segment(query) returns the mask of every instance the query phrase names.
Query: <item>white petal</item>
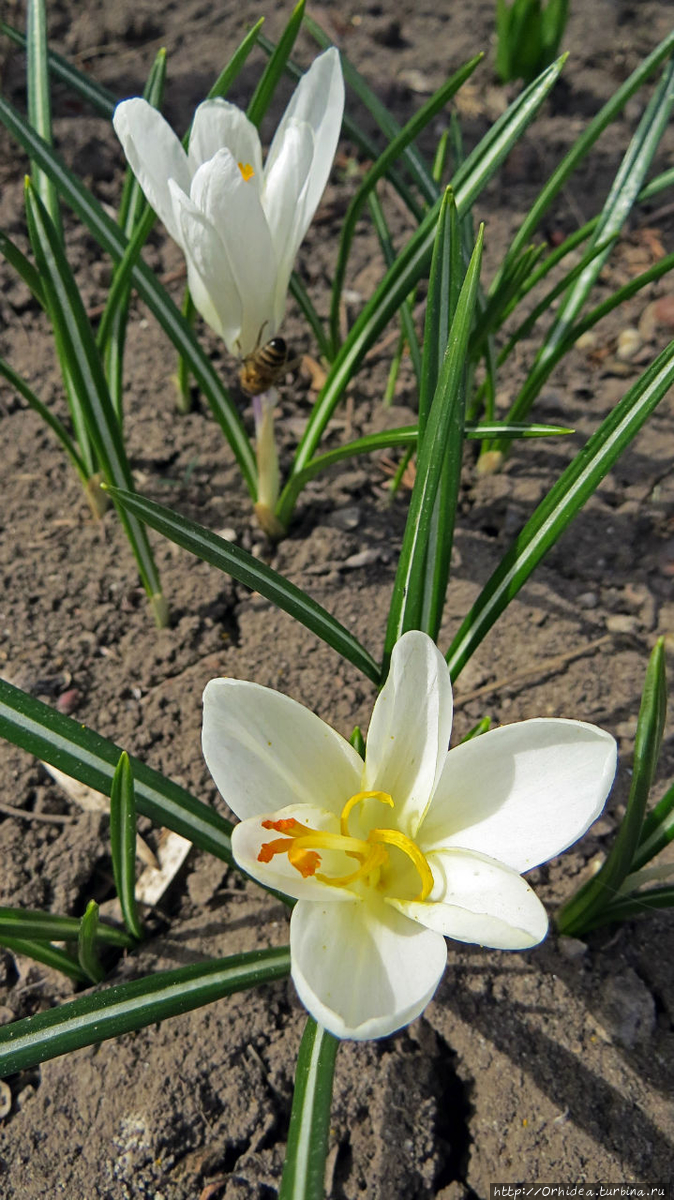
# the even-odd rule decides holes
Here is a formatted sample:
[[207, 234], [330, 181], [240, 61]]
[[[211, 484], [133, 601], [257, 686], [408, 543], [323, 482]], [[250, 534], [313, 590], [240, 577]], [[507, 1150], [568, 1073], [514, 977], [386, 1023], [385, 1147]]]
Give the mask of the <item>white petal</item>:
[[337, 1037], [361, 1040], [387, 1036], [416, 1018], [431, 999], [443, 973], [446, 961], [446, 944], [441, 936], [412, 922], [381, 902], [357, 901], [346, 904], [323, 904], [302, 901], [293, 909], [290, 926], [291, 972], [300, 1000], [317, 1021]]
[[315, 211], [328, 180], [340, 134], [344, 104], [344, 85], [338, 50], [333, 47], [318, 57], [298, 84], [274, 137], [268, 156], [265, 173], [268, 177], [281, 151], [290, 121], [307, 122], [314, 131], [315, 151], [309, 179], [305, 208], [308, 224]]
[[385, 791], [391, 795], [395, 806], [389, 822], [408, 836], [414, 837], [432, 796], [446, 759], [452, 720], [452, 695], [450, 678], [446, 662], [433, 641], [425, 633], [410, 631], [399, 640], [393, 650], [390, 671], [385, 685], [376, 702], [368, 731], [364, 789]]
[[[264, 885], [301, 900], [317, 900], [325, 903], [351, 901], [354, 895], [344, 887], [336, 887], [313, 877], [303, 878], [299, 871], [289, 862], [287, 854], [278, 852], [268, 863], [260, 862], [258, 856], [263, 845], [284, 836], [281, 832], [264, 829], [261, 822], [266, 819], [276, 820], [292, 817], [313, 829], [339, 833], [339, 819], [333, 814], [312, 805], [296, 805], [278, 811], [265, 813], [239, 823], [232, 832], [232, 851], [237, 864], [250, 875]], [[338, 856], [342, 862], [338, 869], [345, 873], [355, 867], [353, 860], [344, 864], [345, 854]], [[320, 851], [321, 857], [320, 872], [330, 871], [325, 859], [329, 857], [324, 851]]]
[[314, 153], [314, 136], [310, 124], [293, 122], [289, 124], [282, 148], [266, 178], [262, 201], [276, 255], [277, 271], [275, 306], [275, 319], [279, 325], [284, 315], [287, 288], [296, 255], [313, 213], [306, 217], [307, 179]]
[[222, 239], [206, 216], [201, 213], [193, 202], [171, 180], [170, 187], [175, 215], [188, 268], [188, 283], [194, 304], [204, 319], [225, 342], [230, 352], [237, 353], [237, 344], [240, 338], [242, 315], [242, 304]]
[[184, 193], [189, 194], [192, 173], [184, 150], [179, 140], [161, 114], [142, 98], [133, 98], [117, 105], [113, 117], [113, 124], [127, 159], [148, 201], [159, 217], [174, 240], [182, 245], [180, 232], [175, 217], [168, 183], [172, 179]]
[[258, 190], [262, 188], [262, 154], [259, 136], [256, 128], [241, 109], [221, 98], [202, 102], [196, 110], [190, 136], [188, 156], [194, 173], [200, 166], [214, 157], [218, 150], [228, 148], [238, 164], [252, 166]]
[[592, 725], [563, 719], [536, 719], [498, 728], [452, 749], [418, 839], [423, 852], [440, 846], [474, 850], [501, 861], [521, 873], [557, 855], [578, 839], [601, 812], [613, 780], [616, 767], [616, 743], [608, 733]]
[[271, 238], [258, 193], [250, 181], [245, 181], [236, 161], [228, 150], [223, 149], [199, 168], [192, 181], [191, 198], [218, 231], [223, 242], [242, 303], [242, 313], [240, 354], [251, 353], [259, 340], [266, 341], [276, 332], [273, 320], [273, 302], [276, 280], [276, 263]]
[[202, 738], [204, 757], [217, 787], [232, 811], [242, 820], [292, 805], [307, 804], [329, 810], [339, 816], [346, 801], [360, 789], [362, 760], [350, 744], [312, 712], [288, 697], [256, 684], [232, 679], [214, 679], [205, 688]]
[[526, 882], [517, 872], [486, 856], [456, 849], [432, 854], [428, 858], [437, 884], [427, 902], [401, 901], [389, 898], [388, 903], [408, 917], [437, 932], [457, 940], [500, 949], [520, 950], [537, 944], [546, 936], [548, 921], [544, 907]]

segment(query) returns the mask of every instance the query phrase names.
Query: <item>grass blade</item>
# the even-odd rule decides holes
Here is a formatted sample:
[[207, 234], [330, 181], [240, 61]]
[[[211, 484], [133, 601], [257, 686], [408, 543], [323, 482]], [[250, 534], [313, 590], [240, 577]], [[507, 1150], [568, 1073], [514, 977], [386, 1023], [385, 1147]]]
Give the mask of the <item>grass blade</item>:
[[[332, 290], [330, 325], [334, 351], [339, 347], [339, 317], [342, 293], [350, 250], [356, 226], [365, 203], [378, 182], [387, 172], [389, 167], [418, 136], [432, 119], [448, 102], [470, 76], [484, 56], [479, 54], [448, 79], [421, 108], [389, 143], [366, 173], [356, 193], [350, 202], [343, 222]], [[432, 201], [436, 200], [440, 189], [435, 185]]]
[[275, 48], [272, 53], [247, 109], [248, 119], [258, 128], [270, 104], [277, 86], [284, 72], [301, 26], [306, 0], [299, 0]]
[[374, 660], [356, 637], [303, 591], [262, 562], [235, 545], [173, 511], [137, 494], [110, 489], [116, 500], [153, 528], [174, 542], [238, 581], [258, 592], [313, 632], [375, 682], [379, 679], [379, 669]]
[[[473, 320], [481, 262], [483, 232], [481, 228], [465, 278], [452, 324], [435, 394], [418, 452], [417, 469], [390, 606], [386, 637], [382, 680], [385, 679], [393, 646], [406, 630], [420, 627], [422, 611], [426, 556], [436, 495], [445, 460], [447, 441], [460, 399], [464, 375], [466, 349]], [[448, 193], [443, 203], [439, 234], [440, 238], [451, 198]]]
[[[80, 405], [87, 432], [107, 481], [132, 490], [133, 482], [120, 431], [107, 387], [100, 358], [85, 310], [58, 236], [40, 199], [28, 183], [26, 191], [26, 207], [30, 233], [43, 283], [57, 343], [60, 362], [64, 365]], [[119, 513], [136, 559], [143, 584], [152, 604], [158, 626], [166, 624], [167, 613], [159, 579], [145, 529], [124, 511]]]
[[520, 253], [538, 226], [542, 217], [575, 169], [588, 153], [600, 135], [622, 110], [630, 98], [655, 71], [658, 67], [674, 51], [674, 31], [672, 31], [635, 70], [607, 102], [592, 120], [583, 134], [576, 141], [543, 188], [511, 244], [501, 268], [503, 272]]
[[[11, 937], [0, 933], [0, 944], [13, 953], [22, 955], [60, 971], [70, 978], [78, 982], [89, 983], [89, 978], [82, 969], [78, 962], [63, 950], [46, 942]], [[0, 1035], [0, 1047], [3, 1040]]]
[[[78, 941], [81, 920], [73, 917], [65, 917], [55, 914], [9, 907], [0, 907], [0, 938], [6, 935], [15, 938], [51, 941]], [[131, 948], [134, 943], [132, 938], [121, 929], [99, 922], [96, 935], [99, 942], [121, 948]]]
[[[405, 297], [400, 306], [400, 316], [403, 335], [408, 344], [410, 356], [417, 383], [417, 389], [420, 384], [422, 365], [418, 334], [415, 327], [410, 297]], [[368, 204], [385, 262], [388, 270], [394, 265], [396, 257], [389, 230], [379, 198], [375, 192], [371, 192], [368, 197]]]
[[278, 1200], [323, 1200], [325, 1192], [325, 1172], [328, 1144], [334, 1068], [339, 1040], [322, 1028], [312, 1017], [308, 1017], [298, 1055], [287, 1148]]
[[[465, 412], [467, 368], [464, 364], [446, 440], [444, 457], [434, 504], [426, 552], [425, 577], [422, 588], [420, 628], [436, 640], [440, 626], [449, 576], [453, 535], [461, 472], [465, 431]], [[436, 240], [430, 277], [424, 341], [424, 363], [425, 373], [419, 400], [419, 427], [422, 440], [436, 389], [463, 283], [463, 259], [460, 225], [455, 203], [452, 196], [446, 211], [446, 218]], [[479, 277], [476, 295], [476, 306], [479, 301]]]
[[290, 954], [286, 947], [251, 952], [163, 972], [105, 989], [0, 1028], [0, 1078], [58, 1056], [190, 1011], [241, 990], [283, 978], [290, 972]]
[[[116, 767], [122, 751], [116, 744], [6, 682], [0, 678], [0, 736], [90, 787], [109, 797]], [[131, 758], [137, 809], [159, 826], [164, 826], [182, 835], [199, 847], [232, 864], [230, 836], [232, 826], [214, 810], [183, 788], [135, 758]]]
[[4, 231], [0, 231], [0, 252], [14, 269], [29, 289], [43, 309], [45, 306], [45, 299], [39, 274], [28, 258], [18, 248]]
[[[61, 82], [71, 88], [101, 116], [111, 118], [116, 102], [114, 95], [87, 75], [79, 71], [67, 60], [52, 50], [48, 50], [48, 61], [50, 73]], [[0, 19], [0, 33], [8, 37], [13, 43], [21, 48], [26, 49], [26, 37], [22, 32]]]
[[115, 885], [126, 927], [134, 939], [142, 940], [143, 930], [138, 914], [135, 892], [136, 815], [134, 780], [128, 753], [122, 752], [114, 774], [110, 794], [110, 831], [112, 860]]
[[[27, 33], [26, 37], [27, 59], [27, 85], [28, 119], [33, 128], [48, 144], [52, 144], [52, 128], [47, 44], [47, 21], [45, 0], [27, 0]], [[50, 178], [37, 164], [32, 163], [32, 180], [36, 191], [42, 200], [61, 239], [64, 238], [58, 196]]]
[[[429, 266], [441, 202], [437, 199], [392, 267], [388, 272], [355, 323], [334, 362], [327, 381], [311, 413], [293, 465], [293, 473], [302, 470], [313, 456], [327, 424], [347, 384], [371, 344]], [[481, 143], [482, 155], [470, 155], [457, 171], [453, 187], [459, 215], [464, 215], [534, 116], [558, 77], [562, 67], [562, 59], [550, 68], [514, 102]], [[285, 491], [281, 497], [277, 514], [282, 523], [287, 524], [292, 511]], [[0, 118], [4, 108], [0, 100]]]
[[89, 476], [85, 465], [73, 441], [65, 427], [59, 419], [35, 394], [25, 381], [4, 359], [0, 357], [0, 372], [15, 389], [40, 416], [56, 435], [74, 466], [83, 484], [86, 485]]
[[646, 818], [643, 824], [638, 848], [635, 854], [631, 870], [639, 870], [674, 839], [674, 783]]
[[666, 717], [667, 703], [664, 639], [660, 638], [656, 644], [649, 660], [636, 730], [632, 779], [625, 814], [606, 860], [599, 871], [563, 907], [557, 919], [559, 932], [577, 935], [585, 931], [587, 922], [595, 919], [614, 898], [621, 885], [633, 868], [633, 864], [642, 829], [645, 811], [659, 755]]
[[81, 968], [90, 981], [97, 983], [101, 982], [105, 976], [105, 972], [100, 962], [96, 948], [98, 925], [98, 905], [92, 899], [88, 904], [80, 922], [78, 942], [78, 960]]
[[490, 578], [456, 634], [446, 656], [454, 680], [498, 617], [519, 590], [548, 550], [556, 541], [632, 440], [674, 381], [674, 340], [633, 385], [566, 469], [527, 523]]

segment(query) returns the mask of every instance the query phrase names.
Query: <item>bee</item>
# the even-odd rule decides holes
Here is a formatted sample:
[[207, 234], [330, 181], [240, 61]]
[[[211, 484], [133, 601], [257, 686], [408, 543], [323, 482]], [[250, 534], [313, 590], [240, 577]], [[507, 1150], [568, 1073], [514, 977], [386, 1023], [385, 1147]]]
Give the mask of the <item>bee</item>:
[[274, 337], [263, 345], [257, 347], [243, 359], [239, 375], [240, 387], [249, 396], [255, 396], [268, 390], [288, 369], [290, 354], [286, 341], [281, 337]]

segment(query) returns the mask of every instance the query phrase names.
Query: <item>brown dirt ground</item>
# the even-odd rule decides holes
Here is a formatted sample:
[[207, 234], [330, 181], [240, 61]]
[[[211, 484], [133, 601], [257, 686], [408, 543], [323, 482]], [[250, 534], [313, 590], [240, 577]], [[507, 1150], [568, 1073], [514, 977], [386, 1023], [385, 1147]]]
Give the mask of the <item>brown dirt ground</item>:
[[[663, 913], [594, 934], [583, 944], [556, 939], [518, 956], [450, 945], [447, 975], [422, 1019], [381, 1043], [342, 1045], [337, 1062], [327, 1194], [335, 1200], [488, 1197], [490, 1182], [665, 1184], [672, 1179], [673, 922]], [[0, 667], [5, 677], [54, 704], [66, 692], [79, 718], [220, 807], [199, 750], [200, 694], [210, 676], [228, 674], [281, 688], [347, 733], [370, 713], [374, 688], [315, 638], [264, 602], [156, 537], [154, 543], [173, 617], [169, 630], [153, 629], [127, 547], [112, 514], [95, 525], [71, 471], [36, 416], [3, 387], [2, 605]], [[14, 1104], [0, 1131], [0, 1190], [6, 1199], [262, 1200], [277, 1194], [303, 1016], [290, 983], [281, 983], [64, 1058], [10, 1079]], [[620, 774], [606, 814], [564, 859], [538, 871], [533, 881], [551, 910], [571, 893], [611, 838], [627, 792], [640, 689], [653, 640], [674, 629], [674, 484], [669, 470], [674, 439], [671, 405], [667, 400], [479, 650], [457, 683], [459, 737], [487, 712], [495, 723], [554, 713], [599, 723], [620, 740]], [[365, 460], [316, 481], [304, 494], [290, 537], [273, 551], [255, 528], [231, 456], [207, 411], [180, 418], [174, 412], [174, 352], [139, 304], [133, 307], [127, 358], [127, 429], [138, 487], [267, 557], [379, 651], [407, 498], [389, 504], [383, 462]], [[578, 447], [672, 334], [661, 324], [631, 362], [614, 356], [620, 329], [637, 324], [648, 301], [673, 291], [667, 279], [599, 328], [593, 345], [575, 351], [546, 387], [537, 410], [540, 419], [570, 423], [578, 431], [566, 441], [518, 444], [502, 475], [477, 479], [468, 455], [442, 646], [523, 522]], [[120, 96], [138, 93], [158, 46], [169, 48], [168, 116], [180, 130], [259, 8], [239, 2], [58, 1], [49, 5], [53, 44]], [[478, 216], [487, 220], [487, 278], [553, 164], [619, 82], [669, 30], [672, 8], [663, 1], [574, 3], [566, 43], [572, 54], [563, 85], [481, 198]], [[0, 902], [80, 915], [88, 898], [111, 894], [106, 819], [81, 813], [25, 753], [3, 747], [1, 800], [23, 810], [24, 819], [0, 815]], [[447, 73], [492, 41], [493, 3], [314, 4], [313, 11], [402, 121]], [[161, 932], [113, 971], [112, 980], [286, 940], [286, 911], [217, 860], [195, 852], [170, 900]], [[47, 402], [65, 408], [48, 328], [22, 285], [6, 270], [0, 283], [1, 351]], [[102, 201], [118, 202], [122, 163], [111, 129], [57, 88], [55, 130], [61, 149]], [[546, 225], [547, 232], [571, 230], [598, 210], [644, 103], [640, 96], [614, 125]], [[410, 369], [404, 367], [393, 413], [381, 416], [389, 352], [382, 348], [357, 375], [332, 427], [332, 440], [408, 419], [415, 395]], [[633, 221], [597, 291], [602, 295], [672, 247], [672, 209], [665, 195]], [[325, 308], [337, 228], [354, 185], [338, 169], [300, 256], [300, 269], [319, 305]], [[0, 953], [0, 1019], [26, 1016], [72, 995], [73, 986], [48, 970]], [[469, 147], [505, 104], [488, 60], [458, 101]], [[68, 248], [88, 304], [100, 304], [110, 272], [89, 236], [68, 220]], [[2, 135], [0, 222], [14, 238], [24, 237], [21, 191], [25, 162]], [[348, 287], [366, 297], [382, 271], [373, 233], [361, 221]], [[291, 451], [311, 401], [302, 384], [283, 401], [284, 455]], [[180, 269], [180, 254], [158, 229], [151, 238], [148, 259], [163, 275]], [[10, 98], [22, 103], [22, 56], [9, 54], [2, 75]], [[532, 353], [527, 347], [500, 380], [502, 402], [513, 396]], [[260, 70], [261, 56], [251, 59], [232, 98], [245, 103]], [[311, 339], [291, 305], [286, 332], [299, 348], [312, 353]], [[668, 736], [658, 776], [659, 795], [673, 774], [674, 748]], [[279, 32], [287, 5], [267, 4], [269, 35]], [[217, 339], [202, 331], [213, 358], [230, 372]], [[671, 166], [674, 139], [666, 137], [658, 165]], [[35, 819], [45, 813], [73, 817], [61, 826]], [[587, 651], [571, 662], [557, 659], [575, 646]], [[405, 220], [390, 207], [402, 238]]]

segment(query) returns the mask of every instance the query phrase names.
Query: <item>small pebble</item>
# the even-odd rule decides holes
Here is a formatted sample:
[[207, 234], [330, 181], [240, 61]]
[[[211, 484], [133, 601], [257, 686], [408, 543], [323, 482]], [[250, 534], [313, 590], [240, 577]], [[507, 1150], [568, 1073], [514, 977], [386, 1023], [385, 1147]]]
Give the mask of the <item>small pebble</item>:
[[12, 1102], [12, 1098], [11, 1091], [7, 1083], [0, 1079], [0, 1119], [1, 1119], [8, 1115], [11, 1110]]
[[612, 614], [606, 618], [606, 627], [609, 632], [621, 634], [634, 634], [638, 633], [641, 627], [641, 623], [637, 617], [627, 614]]
[[638, 329], [631, 327], [626, 327], [619, 333], [616, 354], [618, 358], [623, 361], [629, 361], [636, 355], [643, 345], [643, 339]]
[[577, 601], [582, 608], [593, 609], [597, 607], [599, 600], [597, 593], [592, 591], [582, 593], [578, 596]]

